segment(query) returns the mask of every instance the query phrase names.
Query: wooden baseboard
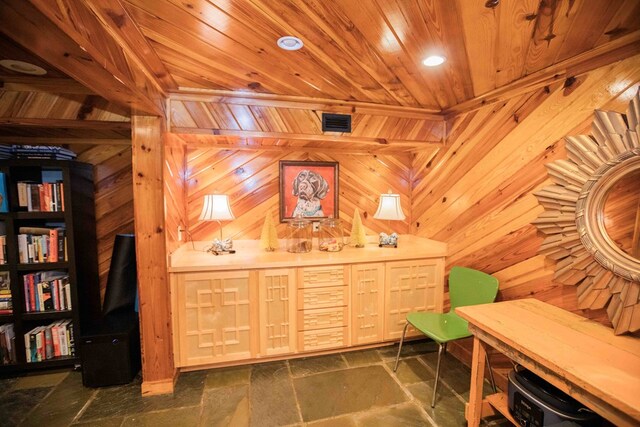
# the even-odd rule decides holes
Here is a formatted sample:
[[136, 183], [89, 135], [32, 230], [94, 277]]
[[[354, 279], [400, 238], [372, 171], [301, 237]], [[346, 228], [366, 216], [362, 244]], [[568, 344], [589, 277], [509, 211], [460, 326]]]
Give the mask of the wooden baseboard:
[[164, 394], [172, 394], [174, 390], [174, 386], [177, 380], [180, 372], [176, 370], [174, 373], [173, 378], [169, 378], [160, 380], [150, 381], [143, 381], [141, 387], [141, 393], [143, 397]]

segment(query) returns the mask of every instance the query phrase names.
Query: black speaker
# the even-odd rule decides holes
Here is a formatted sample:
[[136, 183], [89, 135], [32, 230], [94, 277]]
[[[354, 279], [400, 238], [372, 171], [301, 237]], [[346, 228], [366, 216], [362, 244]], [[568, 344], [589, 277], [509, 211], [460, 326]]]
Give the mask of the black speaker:
[[135, 245], [134, 235], [130, 234], [119, 234], [115, 237], [110, 266], [105, 293], [103, 308], [103, 316], [120, 311], [131, 312], [135, 310], [137, 290], [137, 275]]
[[116, 315], [107, 316], [100, 325], [95, 325], [86, 331], [81, 339], [82, 375], [84, 387], [99, 387], [126, 384], [132, 381], [141, 368], [141, 361], [138, 318], [136, 313], [125, 313], [121, 312]]

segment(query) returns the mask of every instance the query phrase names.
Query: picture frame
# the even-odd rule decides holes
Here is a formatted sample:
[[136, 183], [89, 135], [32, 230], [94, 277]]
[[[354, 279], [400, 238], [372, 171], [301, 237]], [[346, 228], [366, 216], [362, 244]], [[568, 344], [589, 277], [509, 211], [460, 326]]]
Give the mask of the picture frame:
[[311, 161], [296, 161], [280, 160], [279, 165], [279, 212], [280, 222], [285, 222], [300, 216], [304, 218], [319, 219], [331, 217], [338, 218], [339, 211], [338, 207], [339, 191], [339, 162]]

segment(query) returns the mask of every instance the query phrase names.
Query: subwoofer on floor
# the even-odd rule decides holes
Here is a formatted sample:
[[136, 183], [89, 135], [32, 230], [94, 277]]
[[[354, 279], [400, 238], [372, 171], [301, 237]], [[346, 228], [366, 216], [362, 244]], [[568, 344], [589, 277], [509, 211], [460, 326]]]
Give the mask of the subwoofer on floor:
[[140, 370], [141, 362], [138, 319], [135, 313], [125, 314], [121, 313], [116, 316], [106, 318], [102, 324], [87, 331], [81, 339], [82, 371], [83, 385], [89, 387], [99, 387], [126, 384], [132, 381]]

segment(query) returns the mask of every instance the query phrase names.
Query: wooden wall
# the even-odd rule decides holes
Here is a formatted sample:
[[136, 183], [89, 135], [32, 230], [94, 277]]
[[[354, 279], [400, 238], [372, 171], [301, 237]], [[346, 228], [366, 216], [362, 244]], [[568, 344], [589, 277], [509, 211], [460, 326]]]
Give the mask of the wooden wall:
[[180, 244], [181, 237], [178, 229], [186, 229], [187, 222], [186, 217], [186, 211], [187, 207], [185, 197], [186, 189], [185, 182], [186, 156], [185, 144], [177, 135], [167, 134], [165, 139], [164, 168], [163, 174], [164, 186], [165, 238], [166, 236], [167, 253], [174, 251]]
[[[274, 221], [278, 222], [279, 190], [279, 160], [339, 161], [340, 172], [339, 183], [339, 217], [344, 221], [345, 235], [350, 231], [354, 209], [358, 207], [364, 225], [370, 234], [388, 230], [387, 221], [374, 220], [372, 216], [377, 208], [379, 195], [390, 190], [399, 193], [408, 220], [391, 224], [395, 231], [407, 233], [411, 216], [410, 189], [411, 173], [409, 156], [373, 155], [355, 155], [299, 151], [289, 152], [271, 152], [222, 150], [218, 149], [187, 150], [187, 213], [190, 230], [195, 240], [207, 240], [218, 236], [219, 230], [216, 222], [199, 222], [198, 218], [202, 205], [203, 195], [211, 193], [221, 193], [229, 195], [236, 220], [223, 224], [225, 237], [230, 236], [236, 239], [258, 239], [266, 212], [271, 211]], [[277, 227], [280, 239], [285, 237], [285, 225], [280, 223]]]
[[[554, 264], [537, 253], [543, 237], [531, 223], [543, 211], [532, 192], [550, 183], [544, 165], [552, 160], [566, 158], [563, 136], [588, 133], [594, 109], [625, 110], [629, 99], [637, 91], [640, 78], [640, 56], [635, 57], [600, 68], [567, 83], [541, 89], [456, 117], [445, 149], [427, 163], [419, 155], [413, 160], [412, 203], [413, 218], [412, 229], [418, 235], [449, 242], [447, 266], [464, 265], [493, 274], [500, 279], [499, 300], [534, 297], [577, 313], [576, 289], [553, 284]], [[603, 312], [589, 313], [580, 314], [607, 322]]]
[[117, 233], [134, 233], [131, 151], [131, 146], [115, 145], [117, 146], [73, 146], [72, 148], [78, 155], [78, 160], [89, 163], [94, 165], [95, 200], [96, 208], [96, 228], [98, 243], [98, 256], [101, 296], [104, 295], [110, 264], [114, 240]]

